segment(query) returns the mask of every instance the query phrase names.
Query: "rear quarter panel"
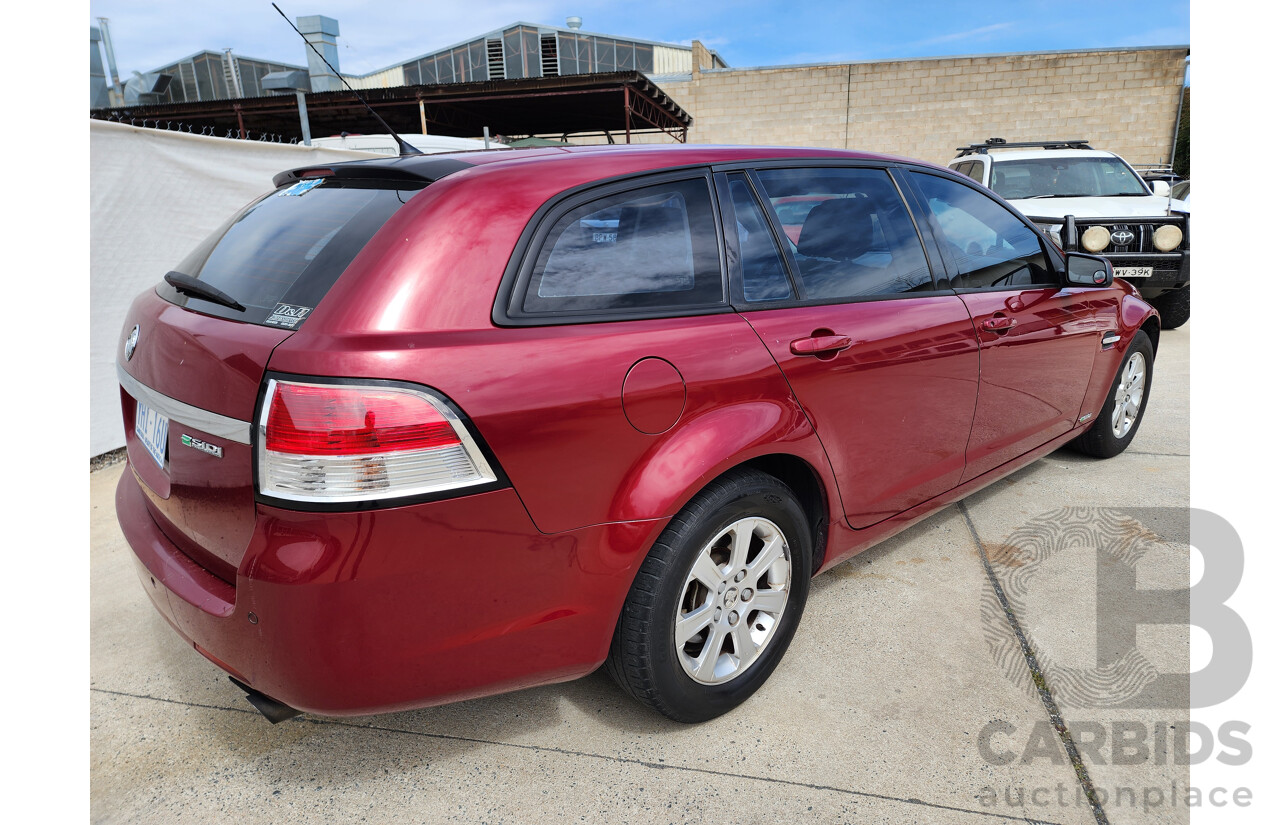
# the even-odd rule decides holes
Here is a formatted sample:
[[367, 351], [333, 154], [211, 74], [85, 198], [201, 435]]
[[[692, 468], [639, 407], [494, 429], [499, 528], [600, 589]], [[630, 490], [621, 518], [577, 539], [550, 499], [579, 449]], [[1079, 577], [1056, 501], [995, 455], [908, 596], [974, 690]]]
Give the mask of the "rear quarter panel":
[[[791, 452], [812, 464], [828, 491], [836, 490], [824, 452], [774, 361], [745, 320], [733, 312], [694, 317], [523, 328], [496, 328], [491, 317], [499, 285], [522, 232], [544, 202], [579, 184], [644, 170], [654, 162], [637, 152], [559, 164], [544, 159], [463, 170], [430, 186], [399, 211], [363, 250], [300, 329], [272, 355], [271, 369], [292, 374], [393, 379], [428, 385], [448, 395], [470, 417], [514, 485], [540, 531], [557, 532], [592, 524], [668, 517], [718, 472], [764, 452]], [[622, 388], [628, 369], [645, 356], [664, 359], [679, 369], [687, 395], [678, 421], [665, 432], [649, 435], [632, 427], [623, 411]]]
[[[541, 532], [553, 533], [599, 523], [652, 519], [672, 515], [707, 481], [736, 464], [766, 453], [785, 452], [804, 458], [819, 474], [828, 490], [835, 491], [825, 454], [778, 368], [748, 324], [735, 313], [708, 316], [584, 325], [491, 330], [462, 333], [417, 333], [318, 340], [316, 350], [278, 352], [271, 366], [285, 372], [387, 378], [425, 384], [444, 392], [464, 410], [497, 457]], [[677, 421], [665, 432], [650, 434], [634, 429], [623, 410], [622, 388], [629, 369], [643, 357], [663, 358], [683, 376], [685, 400]]]

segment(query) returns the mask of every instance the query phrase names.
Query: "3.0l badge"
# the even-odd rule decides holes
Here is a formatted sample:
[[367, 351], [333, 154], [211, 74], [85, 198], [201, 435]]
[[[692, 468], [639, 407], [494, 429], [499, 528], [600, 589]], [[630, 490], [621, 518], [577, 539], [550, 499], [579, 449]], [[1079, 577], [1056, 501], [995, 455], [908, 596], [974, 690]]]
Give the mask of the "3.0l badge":
[[223, 452], [221, 447], [201, 440], [185, 434], [181, 434], [181, 443], [184, 445], [206, 453], [216, 458], [222, 458]]

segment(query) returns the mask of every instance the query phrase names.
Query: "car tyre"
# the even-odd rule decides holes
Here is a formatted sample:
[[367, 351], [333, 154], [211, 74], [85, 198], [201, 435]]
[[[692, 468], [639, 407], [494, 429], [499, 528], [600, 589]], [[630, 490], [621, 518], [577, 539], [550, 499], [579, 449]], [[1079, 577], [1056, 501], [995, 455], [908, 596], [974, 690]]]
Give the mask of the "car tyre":
[[1189, 320], [1191, 308], [1190, 303], [1190, 285], [1186, 287], [1159, 295], [1150, 302], [1160, 314], [1162, 329], [1175, 329], [1183, 325]]
[[1140, 330], [1135, 333], [1108, 392], [1107, 399], [1093, 425], [1069, 445], [1078, 451], [1098, 458], [1110, 458], [1124, 451], [1136, 435], [1149, 399], [1153, 372], [1154, 352], [1150, 339], [1145, 332]]
[[791, 641], [805, 606], [812, 569], [812, 535], [805, 513], [792, 490], [773, 476], [744, 468], [725, 475], [697, 494], [669, 523], [642, 564], [623, 607], [605, 666], [610, 675], [631, 696], [675, 721], [702, 722], [728, 712], [749, 698], [776, 668]]

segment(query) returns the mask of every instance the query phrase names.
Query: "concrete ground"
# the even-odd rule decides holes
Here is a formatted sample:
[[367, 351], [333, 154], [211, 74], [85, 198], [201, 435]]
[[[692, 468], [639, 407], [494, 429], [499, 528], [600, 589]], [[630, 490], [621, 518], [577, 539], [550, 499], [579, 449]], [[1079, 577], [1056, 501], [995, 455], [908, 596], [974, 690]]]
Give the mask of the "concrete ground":
[[[419, 711], [350, 720], [303, 717], [272, 727], [220, 672], [180, 640], [154, 611], [139, 587], [113, 513], [113, 492], [123, 464], [91, 474], [91, 811], [93, 822], [530, 822], [773, 822], [960, 823], [1018, 821], [1081, 823], [1098, 821], [1083, 788], [1090, 787], [1110, 822], [1189, 822], [1184, 795], [1189, 771], [1176, 763], [1176, 733], [1186, 725], [1187, 630], [1173, 626], [1138, 625], [1136, 651], [1110, 619], [1129, 602], [1097, 587], [1127, 569], [1139, 589], [1183, 587], [1189, 571], [1183, 512], [1189, 503], [1189, 327], [1163, 334], [1146, 420], [1128, 452], [1105, 462], [1059, 451], [817, 578], [804, 620], [782, 664], [755, 698], [725, 717], [694, 727], [674, 724], [627, 700], [602, 671], [576, 682]], [[1121, 547], [1094, 537], [1054, 532], [1071, 521], [1109, 524], [1125, 537]], [[1035, 656], [1029, 664], [997, 593], [1002, 595]], [[1067, 734], [1049, 724], [1056, 710]]]

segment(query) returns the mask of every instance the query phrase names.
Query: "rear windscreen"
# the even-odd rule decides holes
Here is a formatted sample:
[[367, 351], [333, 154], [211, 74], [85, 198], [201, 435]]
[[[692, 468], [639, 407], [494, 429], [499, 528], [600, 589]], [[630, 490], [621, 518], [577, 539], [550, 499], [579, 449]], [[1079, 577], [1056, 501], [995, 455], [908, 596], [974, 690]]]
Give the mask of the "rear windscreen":
[[242, 210], [197, 247], [174, 271], [193, 277], [223, 292], [246, 308], [243, 312], [197, 296], [181, 292], [165, 281], [156, 290], [167, 301], [210, 315], [296, 330], [366, 243], [391, 216], [420, 189], [398, 182], [317, 178], [299, 182], [270, 193]]

